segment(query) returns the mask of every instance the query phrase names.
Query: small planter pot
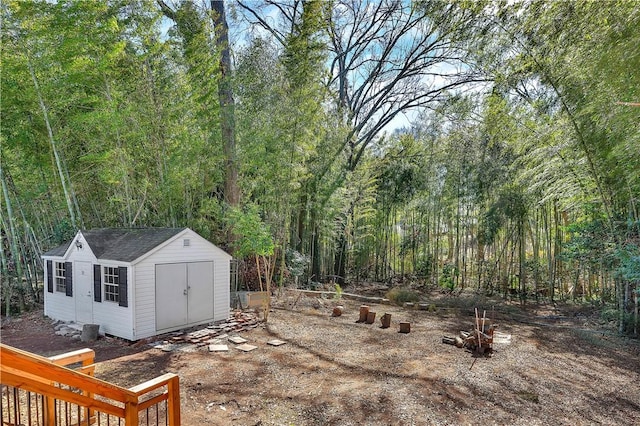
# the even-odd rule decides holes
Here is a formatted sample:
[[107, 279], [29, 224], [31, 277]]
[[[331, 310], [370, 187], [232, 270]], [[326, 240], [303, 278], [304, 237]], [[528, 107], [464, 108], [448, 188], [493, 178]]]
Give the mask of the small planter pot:
[[381, 328], [389, 328], [391, 324], [391, 314], [387, 313], [386, 313], [380, 318], [381, 324]]

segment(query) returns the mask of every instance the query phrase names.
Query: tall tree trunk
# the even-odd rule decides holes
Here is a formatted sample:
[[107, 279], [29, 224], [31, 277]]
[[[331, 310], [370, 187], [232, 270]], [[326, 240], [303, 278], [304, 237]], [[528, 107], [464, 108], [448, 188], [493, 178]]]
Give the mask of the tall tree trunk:
[[215, 43], [220, 56], [220, 79], [218, 83], [218, 93], [220, 105], [220, 115], [224, 154], [225, 158], [225, 181], [224, 194], [225, 200], [232, 208], [240, 205], [240, 192], [238, 184], [238, 164], [236, 148], [235, 121], [235, 104], [231, 80], [231, 62], [228, 32], [228, 26], [225, 13], [225, 0], [211, 0], [210, 5], [213, 12], [213, 19], [215, 27]]
[[335, 282], [341, 285], [345, 285], [346, 265], [346, 260], [347, 254], [346, 252], [347, 242], [344, 230], [338, 237], [337, 246], [335, 257], [334, 268]]
[[526, 249], [525, 220], [524, 216], [518, 219], [519, 245], [519, 268], [518, 272], [519, 276], [519, 284], [520, 298], [522, 303], [526, 303], [527, 295], [527, 288], [526, 265]]
[[318, 281], [322, 273], [321, 268], [321, 257], [319, 239], [319, 230], [317, 224], [317, 220], [316, 213], [312, 210], [310, 219], [311, 237], [311, 279]]

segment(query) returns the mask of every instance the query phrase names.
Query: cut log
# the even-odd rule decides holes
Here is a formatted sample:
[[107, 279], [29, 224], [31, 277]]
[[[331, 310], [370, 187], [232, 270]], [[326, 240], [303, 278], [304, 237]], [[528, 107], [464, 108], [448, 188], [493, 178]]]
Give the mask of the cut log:
[[408, 322], [400, 322], [399, 327], [400, 325], [400, 329], [399, 332], [402, 333], [410, 333], [410, 323]]
[[376, 312], [374, 311], [369, 311], [367, 315], [366, 322], [368, 324], [372, 324], [375, 322]]
[[361, 307], [360, 305], [359, 318], [357, 322], [366, 322], [369, 311], [369, 306], [365, 305], [362, 305]]
[[453, 337], [447, 336], [443, 336], [442, 341], [442, 343], [453, 345], [459, 348], [463, 347], [464, 343], [463, 339], [458, 336]]
[[391, 323], [391, 314], [387, 313], [386, 313], [380, 318], [381, 322], [381, 328], [389, 328]]
[[342, 315], [344, 308], [343, 306], [337, 306], [333, 308], [332, 315], [333, 317], [337, 317]]

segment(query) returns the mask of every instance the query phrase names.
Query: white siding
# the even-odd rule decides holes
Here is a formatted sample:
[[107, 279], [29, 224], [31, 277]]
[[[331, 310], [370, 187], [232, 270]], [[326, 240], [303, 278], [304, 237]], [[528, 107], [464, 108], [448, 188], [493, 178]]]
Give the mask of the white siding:
[[[211, 320], [220, 320], [228, 318], [230, 310], [229, 293], [229, 263], [232, 257], [191, 230], [187, 229], [155, 250], [149, 255], [134, 262], [134, 275], [133, 280], [136, 284], [135, 288], [130, 295], [130, 303], [133, 307], [135, 313], [134, 330], [134, 340], [152, 336], [157, 334], [155, 318], [156, 314], [155, 299], [155, 264], [214, 261], [214, 316]], [[189, 246], [184, 246], [184, 239], [189, 239]]]
[[93, 302], [93, 322], [100, 325], [100, 332], [130, 340], [134, 340], [133, 327], [133, 301], [132, 297], [133, 279], [132, 268], [130, 264], [110, 261], [99, 261], [100, 266], [116, 267], [127, 266], [127, 281], [128, 307], [119, 306], [118, 302], [105, 301], [104, 294], [104, 282], [101, 287], [102, 292], [101, 297], [102, 302]]
[[231, 256], [227, 255], [228, 256], [221, 259], [216, 259], [214, 266], [214, 321], [226, 320], [229, 316], [230, 312], [230, 264]]
[[[49, 293], [47, 289], [48, 270], [47, 269], [47, 260], [52, 260], [55, 269], [55, 262], [68, 262], [83, 261], [95, 263], [96, 259], [93, 253], [78, 233], [72, 242], [64, 257], [55, 257], [43, 256], [45, 266], [44, 275], [45, 280], [44, 287], [44, 315], [56, 320], [67, 321], [75, 321], [76, 317], [75, 310], [75, 299], [76, 293], [74, 285], [73, 297], [69, 297], [55, 289], [55, 278], [54, 283], [53, 293]], [[84, 246], [80, 249], [75, 246], [75, 242], [79, 237]], [[75, 265], [72, 272], [72, 277], [77, 277]], [[76, 279], [72, 278], [72, 282]]]
[[[55, 287], [55, 281], [54, 284], [54, 292], [50, 293], [47, 291], [46, 282], [45, 282], [44, 301], [44, 315], [52, 319], [70, 322], [71, 321], [75, 321], [75, 299], [72, 297], [67, 297], [64, 293], [56, 292]], [[45, 280], [47, 276], [46, 265], [45, 266]], [[56, 260], [54, 258], [54, 269]], [[45, 265], [47, 260], [52, 259], [50, 258], [45, 260]]]

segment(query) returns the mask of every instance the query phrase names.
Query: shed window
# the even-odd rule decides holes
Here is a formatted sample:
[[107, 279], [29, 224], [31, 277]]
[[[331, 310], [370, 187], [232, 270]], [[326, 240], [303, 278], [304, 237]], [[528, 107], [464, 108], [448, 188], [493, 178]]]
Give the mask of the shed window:
[[119, 271], [117, 267], [110, 267], [104, 266], [104, 301], [120, 302], [119, 291]]
[[55, 284], [56, 291], [66, 293], [66, 289], [65, 266], [65, 262], [55, 262], [54, 280]]

